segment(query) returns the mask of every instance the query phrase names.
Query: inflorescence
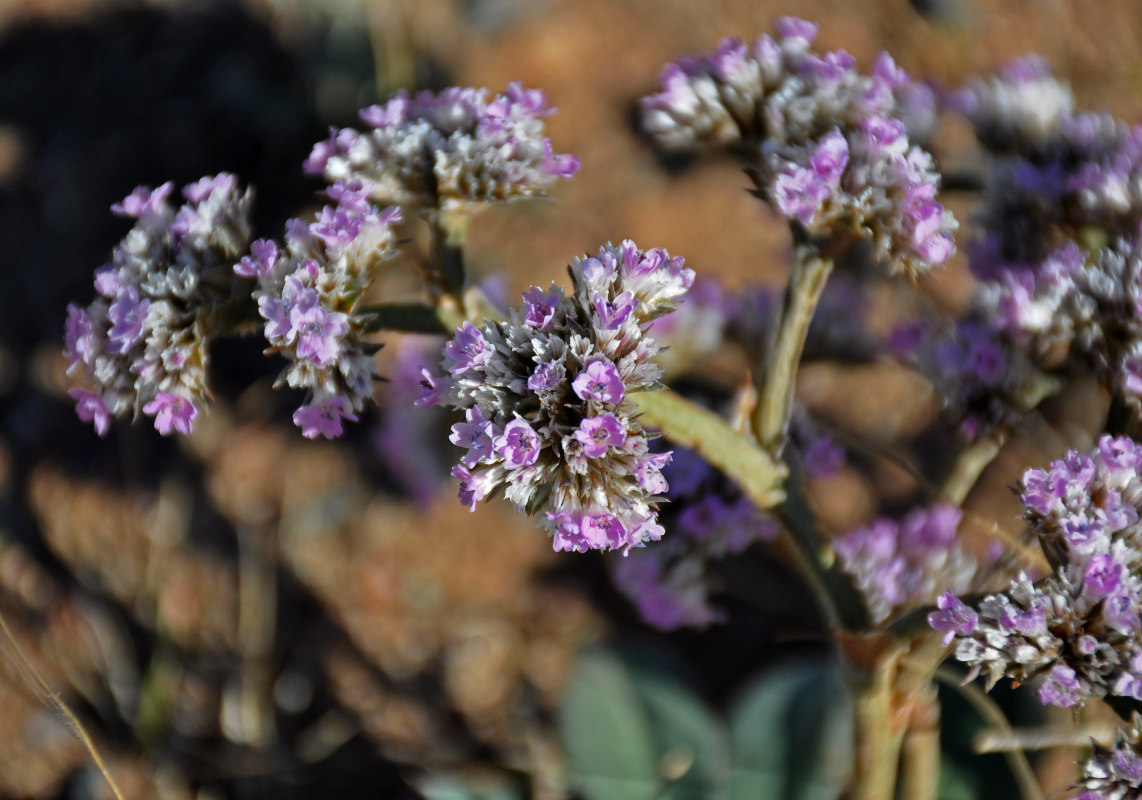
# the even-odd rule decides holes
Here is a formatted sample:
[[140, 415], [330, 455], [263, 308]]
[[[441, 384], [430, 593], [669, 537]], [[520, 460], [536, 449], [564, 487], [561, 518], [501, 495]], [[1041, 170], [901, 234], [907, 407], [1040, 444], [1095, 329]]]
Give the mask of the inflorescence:
[[674, 309], [693, 282], [694, 272], [661, 249], [640, 250], [629, 239], [618, 246], [604, 245], [596, 257], [575, 257], [571, 263], [572, 295], [555, 285], [546, 290], [533, 286], [506, 321], [486, 320], [482, 328], [465, 322], [445, 348], [443, 377], [426, 373], [426, 396], [465, 412], [465, 421], [453, 426], [452, 442], [467, 450], [452, 473], [460, 480], [460, 500], [472, 508], [502, 486], [513, 505], [529, 513], [542, 512], [556, 550], [620, 549], [624, 551], [662, 536], [654, 508], [668, 487], [661, 470], [671, 457], [669, 452], [651, 453], [648, 435], [637, 420], [633, 393], [657, 388], [661, 371], [653, 360], [660, 346], [645, 333], [646, 324]]
[[787, 16], [777, 22], [778, 39], [765, 35], [751, 44], [728, 37], [713, 53], [668, 64], [661, 75], [661, 92], [642, 98], [642, 128], [655, 144], [668, 152], [705, 147], [729, 147], [746, 153], [760, 196], [817, 239], [842, 239], [856, 235], [870, 240], [877, 258], [893, 272], [919, 273], [948, 260], [954, 250], [955, 220], [936, 199], [939, 177], [930, 154], [912, 142], [904, 120], [908, 115], [897, 99], [913, 83], [885, 52], [877, 59], [872, 75], [861, 75], [852, 56], [842, 50], [818, 54], [810, 49], [817, 25]]
[[142, 185], [111, 210], [118, 215], [135, 219], [135, 226], [113, 251], [112, 261], [95, 272], [96, 299], [85, 308], [69, 304], [64, 347], [69, 373], [82, 369], [86, 386], [71, 389], [80, 418], [93, 424], [100, 436], [108, 431], [111, 417], [140, 412], [152, 417], [160, 434], [189, 433], [209, 396], [206, 377], [209, 338], [218, 332], [219, 317], [224, 307], [243, 298], [230, 269], [249, 244], [252, 191], [240, 187], [233, 175], [222, 173], [183, 187], [184, 204], [176, 208], [170, 201], [175, 186], [168, 182], [153, 190]]
[[939, 610], [928, 617], [932, 627], [945, 633], [945, 642], [957, 641], [955, 656], [970, 667], [972, 677], [984, 672], [990, 687], [1003, 675], [1020, 682], [1043, 676], [1039, 696], [1043, 703], [1069, 708], [1108, 694], [1142, 699], [1142, 645], [1139, 618], [1142, 557], [1142, 526], [1138, 520], [1142, 499], [1142, 447], [1128, 438], [1104, 436], [1090, 455], [1073, 450], [1047, 470], [1029, 469], [1023, 477], [1020, 499], [1026, 516], [1054, 571], [1037, 583], [1023, 573], [1003, 592], [987, 596], [973, 609], [949, 592], [939, 598]]
[[279, 382], [308, 392], [307, 400], [292, 417], [307, 438], [341, 436], [343, 419], [357, 421], [357, 414], [372, 396], [377, 346], [364, 341], [367, 315], [357, 312], [377, 265], [394, 254], [393, 225], [401, 220], [399, 209], [390, 207], [382, 212], [369, 202], [370, 186], [359, 181], [337, 182], [328, 191], [336, 205], [323, 208], [310, 223], [296, 218], [287, 222], [284, 248], [269, 240], [257, 240], [251, 247], [251, 254], [234, 266], [235, 274], [258, 281], [254, 294], [270, 351], [281, 354], [290, 362]]
[[366, 134], [350, 128], [332, 131], [329, 139], [317, 144], [304, 166], [307, 173], [322, 175], [329, 181], [359, 179], [371, 186], [373, 199], [379, 203], [400, 205], [408, 210], [421, 209], [454, 210], [482, 203], [543, 196], [556, 179], [572, 177], [579, 169], [579, 160], [573, 155], [556, 154], [544, 132], [544, 117], [554, 112], [542, 90], [525, 90], [520, 83], [511, 83], [504, 92], [489, 100], [487, 89], [449, 88], [438, 94], [424, 91], [412, 96], [400, 91], [383, 104], [361, 110], [360, 117], [371, 128]]

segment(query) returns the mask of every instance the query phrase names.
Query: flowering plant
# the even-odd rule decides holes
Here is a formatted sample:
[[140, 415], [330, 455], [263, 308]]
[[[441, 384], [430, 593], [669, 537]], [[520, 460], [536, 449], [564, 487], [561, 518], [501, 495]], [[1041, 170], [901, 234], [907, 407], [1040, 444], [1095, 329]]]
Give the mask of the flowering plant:
[[[500, 95], [469, 87], [396, 95], [359, 113], [368, 130], [335, 129], [313, 148], [303, 170], [326, 181], [327, 205], [311, 216], [289, 220], [281, 238], [256, 238], [249, 218], [254, 195], [227, 172], [189, 184], [175, 208], [173, 183], [138, 188], [111, 210], [135, 223], [94, 278], [95, 301], [68, 306], [64, 349], [78, 416], [103, 436], [125, 414], [152, 416], [158, 433], [191, 435], [208, 408], [210, 354], [237, 335], [258, 335], [281, 369], [275, 386], [304, 393], [291, 419], [306, 439], [341, 437], [369, 411], [378, 377], [376, 332], [431, 334], [436, 344], [415, 352], [404, 338], [391, 396], [423, 410], [422, 422], [395, 409], [387, 419], [456, 445], [450, 474], [461, 504], [472, 512], [499, 495], [539, 523], [558, 553], [604, 551], [614, 584], [651, 628], [702, 630], [732, 621], [734, 581], [760, 558], [777, 562], [812, 603], [833, 671], [809, 672], [833, 708], [818, 715], [839, 765], [824, 793], [867, 800], [937, 797], [938, 683], [949, 679], [949, 658], [966, 666], [965, 681], [1031, 683], [1041, 704], [1078, 711], [1103, 701], [1125, 720], [1111, 747], [1096, 743], [1071, 789], [1080, 800], [1142, 797], [1142, 492], [1142, 279], [1142, 131], [1105, 115], [1076, 111], [1071, 91], [1040, 59], [1026, 58], [954, 92], [915, 80], [883, 53], [864, 71], [850, 54], [815, 51], [816, 24], [788, 17], [752, 43], [729, 37], [710, 53], [669, 64], [637, 108], [646, 145], [663, 153], [725, 151], [740, 159], [760, 200], [788, 226], [793, 262], [785, 290], [730, 292], [665, 250], [621, 238], [569, 259], [569, 285], [529, 286], [516, 306], [470, 276], [464, 256], [470, 221], [485, 207], [542, 197], [579, 170], [577, 157], [556, 152], [543, 123], [552, 110], [544, 93], [512, 82]], [[835, 524], [821, 493], [879, 468], [877, 448], [808, 402], [809, 362], [886, 368], [921, 385], [943, 415], [911, 452], [893, 454], [921, 489], [885, 499], [867, 491], [862, 512]], [[966, 118], [985, 154], [974, 231], [960, 242], [975, 280], [970, 306], [960, 315], [940, 314], [915, 283], [939, 268], [954, 267], [958, 222], [944, 203], [934, 133], [947, 114]], [[1023, 464], [1017, 492], [1024, 532], [982, 524], [969, 496], [1030, 424], [1077, 384], [1099, 397], [1098, 422], [1041, 461]], [[588, 799], [618, 797], [592, 749], [590, 670], [622, 669], [588, 659], [562, 715], [569, 780]], [[400, 262], [414, 220], [428, 227], [422, 296], [412, 304], [383, 297], [378, 277]], [[728, 791], [736, 767], [759, 773], [737, 741], [702, 766], [697, 797]], [[680, 776], [629, 776], [629, 796], [668, 796]], [[891, 332], [867, 317], [869, 297], [898, 298]], [[1010, 757], [1023, 794], [1041, 796], [1021, 748]], [[643, 686], [636, 707], [621, 713], [670, 716]], [[729, 381], [702, 362], [725, 353], [739, 371]], [[811, 781], [790, 771], [783, 787], [802, 797]], [[665, 758], [673, 744], [655, 740], [646, 751]], [[701, 722], [723, 735], [712, 711]]]

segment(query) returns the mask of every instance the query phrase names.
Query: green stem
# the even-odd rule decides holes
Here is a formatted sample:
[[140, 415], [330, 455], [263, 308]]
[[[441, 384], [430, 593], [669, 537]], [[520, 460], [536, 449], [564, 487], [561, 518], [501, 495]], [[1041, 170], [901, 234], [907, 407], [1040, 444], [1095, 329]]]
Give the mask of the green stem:
[[780, 457], [786, 442], [797, 371], [813, 315], [833, 267], [833, 260], [821, 257], [815, 244], [803, 241], [796, 245], [793, 271], [785, 293], [782, 313], [777, 322], [774, 345], [767, 356], [762, 370], [758, 404], [754, 416], [754, 431], [759, 444], [775, 457]]

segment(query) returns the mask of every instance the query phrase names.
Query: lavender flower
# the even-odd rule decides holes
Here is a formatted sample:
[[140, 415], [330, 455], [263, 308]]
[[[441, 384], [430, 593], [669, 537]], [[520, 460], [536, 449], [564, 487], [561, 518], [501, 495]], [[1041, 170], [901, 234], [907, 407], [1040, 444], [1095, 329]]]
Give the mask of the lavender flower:
[[316, 145], [305, 164], [306, 172], [323, 175], [329, 182], [359, 180], [369, 185], [374, 201], [413, 208], [454, 210], [471, 204], [543, 196], [556, 180], [573, 176], [580, 166], [575, 156], [554, 154], [549, 138], [544, 137], [543, 117], [554, 112], [542, 91], [524, 89], [520, 83], [511, 83], [504, 92], [489, 100], [485, 89], [449, 88], [436, 95], [427, 91], [411, 96], [399, 91], [384, 105], [362, 109], [360, 118], [372, 128], [367, 134], [350, 129], [332, 131], [329, 139]]
[[935, 327], [924, 321], [911, 322], [899, 327], [888, 343], [897, 357], [913, 366], [931, 381], [940, 399], [946, 417], [954, 422], [963, 440], [972, 441], [1013, 424], [1025, 410], [1024, 392], [1036, 372], [1021, 350], [1013, 347], [1010, 341], [987, 325], [969, 318], [943, 327]]
[[969, 119], [981, 141], [990, 149], [997, 152], [1015, 151], [1040, 143], [1050, 135], [1060, 121], [1073, 111], [1074, 97], [1069, 85], [1053, 76], [1049, 64], [1040, 56], [1028, 55], [1008, 63], [1000, 70], [1000, 75], [985, 81], [976, 81], [951, 96], [949, 105]]
[[225, 305], [243, 300], [241, 289], [229, 276], [230, 267], [248, 245], [250, 233], [249, 213], [252, 191], [240, 189], [234, 176], [223, 173], [184, 187], [185, 203], [177, 209], [169, 202], [175, 186], [169, 182], [155, 189], [140, 187], [111, 210], [136, 220], [135, 226], [113, 251], [112, 262], [97, 270], [95, 278], [96, 299], [85, 308], [69, 304], [64, 347], [69, 373], [82, 372], [87, 388], [72, 389], [80, 419], [93, 423], [100, 436], [108, 430], [110, 417], [140, 411], [155, 418], [155, 426], [162, 434], [189, 433], [209, 394], [206, 384], [207, 341], [220, 332], [219, 312]]
[[[979, 603], [977, 624], [956, 626], [946, 616], [930, 616], [933, 627], [955, 635], [957, 658], [970, 666], [972, 676], [984, 672], [990, 687], [1003, 675], [1022, 682], [1044, 675], [1039, 697], [1045, 703], [1069, 708], [1108, 694], [1142, 698], [1142, 624], [1139, 619], [1142, 557], [1139, 516], [1142, 499], [1142, 448], [1130, 439], [1104, 436], [1090, 455], [1073, 450], [1047, 470], [1029, 469], [1023, 477], [1021, 501], [1032, 530], [1036, 533], [1054, 572], [1036, 584], [1022, 574], [1002, 593], [987, 596]], [[950, 599], [941, 604], [941, 610], [954, 605]], [[957, 613], [962, 620], [966, 613], [957, 606]]]
[[257, 277], [257, 288], [252, 292], [265, 325], [264, 330], [271, 352], [281, 353], [290, 363], [278, 381], [309, 392], [308, 399], [293, 416], [306, 438], [341, 436], [343, 419], [354, 421], [372, 395], [376, 347], [365, 341], [365, 317], [356, 311], [372, 280], [376, 265], [393, 256], [393, 225], [402, 219], [397, 208], [381, 211], [369, 203], [370, 187], [357, 181], [336, 183], [329, 191], [337, 206], [326, 206], [311, 224], [296, 219], [287, 223], [284, 247], [271, 242], [255, 243], [250, 256], [232, 267], [237, 275]]
[[572, 296], [555, 286], [546, 291], [533, 287], [507, 321], [486, 321], [481, 329], [466, 322], [444, 348], [443, 369], [445, 389], [439, 397], [465, 414], [465, 422], [453, 427], [453, 442], [468, 449], [453, 473], [460, 481], [460, 501], [472, 508], [501, 485], [514, 506], [529, 513], [541, 513], [556, 550], [631, 549], [663, 535], [654, 510], [667, 484], [660, 474], [665, 458], [649, 451], [649, 437], [638, 422], [632, 393], [656, 388], [661, 372], [653, 361], [659, 347], [645, 332], [649, 322], [673, 310], [693, 281], [693, 272], [660, 249], [641, 251], [629, 239], [618, 246], [604, 245], [596, 257], [577, 257], [571, 262]]
[[976, 559], [961, 547], [956, 533], [961, 517], [960, 511], [951, 505], [938, 505], [928, 509], [916, 509], [900, 522], [885, 518], [878, 519], [837, 539], [832, 543], [842, 570], [852, 578], [854, 584], [864, 597], [873, 623], [878, 624], [892, 616], [930, 603], [943, 591], [964, 592], [972, 586], [978, 565]]
[[843, 50], [819, 55], [809, 50], [817, 26], [791, 17], [778, 20], [778, 39], [764, 36], [751, 45], [728, 37], [713, 53], [668, 65], [661, 76], [661, 92], [642, 99], [642, 126], [657, 146], [665, 150], [685, 150], [705, 146], [732, 147], [744, 151], [755, 165], [754, 179], [760, 196], [817, 238], [843, 237], [847, 231], [871, 240], [876, 257], [893, 272], [921, 272], [946, 261], [954, 251], [955, 219], [935, 200], [938, 177], [929, 154], [910, 142], [896, 96], [910, 81], [886, 53], [879, 57], [870, 76], [859, 74], [852, 57]]

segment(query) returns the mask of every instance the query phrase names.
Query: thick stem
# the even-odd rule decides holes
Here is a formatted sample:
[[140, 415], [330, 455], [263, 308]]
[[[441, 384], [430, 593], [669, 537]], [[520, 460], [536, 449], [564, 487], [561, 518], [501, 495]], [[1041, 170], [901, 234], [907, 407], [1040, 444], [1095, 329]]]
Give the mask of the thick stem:
[[902, 796], [914, 800], [936, 800], [939, 786], [940, 762], [940, 710], [935, 686], [929, 683], [921, 688], [915, 696], [902, 749], [901, 778]]
[[904, 727], [896, 717], [894, 698], [894, 683], [900, 651], [893, 648], [879, 653], [866, 673], [850, 659], [854, 688], [854, 710], [856, 753], [856, 772], [852, 800], [893, 800], [894, 796], [904, 732]]
[[777, 322], [774, 344], [767, 356], [762, 370], [758, 404], [754, 416], [754, 432], [759, 443], [773, 456], [779, 458], [785, 446], [795, 387], [796, 374], [814, 312], [833, 267], [832, 260], [821, 257], [817, 247], [809, 242], [801, 242], [796, 246], [793, 270], [784, 298], [782, 313]]

